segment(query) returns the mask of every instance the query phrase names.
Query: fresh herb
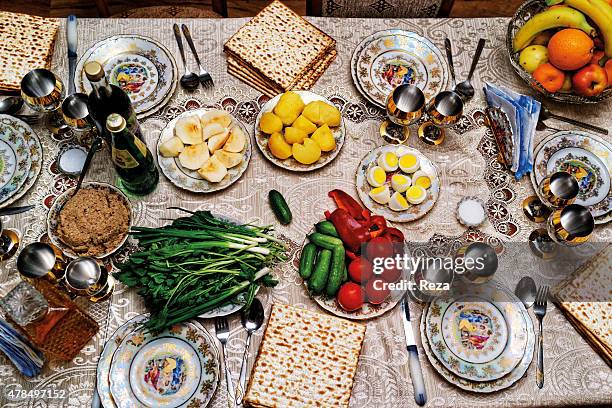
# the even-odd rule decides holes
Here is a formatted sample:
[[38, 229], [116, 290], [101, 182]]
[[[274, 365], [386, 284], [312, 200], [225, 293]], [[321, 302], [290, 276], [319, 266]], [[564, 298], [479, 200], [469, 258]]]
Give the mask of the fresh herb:
[[144, 297], [146, 306], [151, 310], [151, 318], [147, 324], [149, 331], [160, 331], [170, 326], [193, 318], [216, 308], [238, 302], [238, 296], [244, 297], [245, 307], [249, 307], [259, 286], [273, 287], [278, 283], [270, 274], [270, 266], [286, 259], [284, 244], [271, 234], [271, 227], [261, 227], [249, 224], [239, 225], [215, 217], [208, 211], [197, 211], [190, 216], [176, 219], [170, 225], [159, 228], [134, 227], [131, 233], [139, 242], [141, 250], [131, 255], [127, 261], [119, 266], [118, 279], [128, 287], [137, 288], [137, 292]]

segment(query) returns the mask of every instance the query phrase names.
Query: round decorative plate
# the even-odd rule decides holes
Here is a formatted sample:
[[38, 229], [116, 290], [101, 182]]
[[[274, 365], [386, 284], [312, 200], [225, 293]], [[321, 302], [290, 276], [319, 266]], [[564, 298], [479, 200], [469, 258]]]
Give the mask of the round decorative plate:
[[111, 395], [118, 408], [163, 407], [169, 408], [198, 406], [205, 407], [212, 399], [220, 378], [220, 367], [218, 354], [211, 336], [201, 326], [187, 322], [170, 328], [155, 336], [148, 332], [144, 327], [136, 329], [126, 336], [113, 356], [109, 375]]
[[[331, 129], [336, 142], [336, 148], [329, 152], [323, 152], [319, 160], [312, 164], [308, 165], [300, 163], [292, 157], [282, 160], [274, 156], [267, 147], [270, 136], [262, 132], [259, 128], [261, 117], [265, 112], [272, 111], [279, 101], [281, 93], [265, 103], [258, 115], [256, 119], [254, 131], [256, 143], [263, 155], [274, 164], [280, 167], [291, 171], [300, 172], [305, 172], [315, 170], [323, 167], [332, 162], [340, 152], [345, 142], [346, 134], [344, 118], [341, 118], [340, 126], [332, 128]], [[309, 91], [293, 91], [301, 96], [304, 104], [319, 100], [333, 106], [333, 103], [324, 97]]]
[[[388, 221], [397, 222], [409, 222], [417, 220], [427, 214], [434, 206], [438, 198], [441, 186], [437, 168], [433, 162], [426, 156], [418, 150], [404, 146], [390, 145], [383, 145], [372, 150], [364, 156], [357, 168], [356, 175], [356, 186], [359, 197], [363, 204], [372, 212], [384, 216]], [[411, 153], [419, 158], [420, 166], [419, 170], [424, 172], [431, 177], [431, 186], [427, 190], [427, 196], [421, 204], [415, 205], [410, 204], [406, 210], [400, 211], [391, 210], [387, 204], [379, 204], [370, 197], [369, 193], [373, 187], [367, 182], [367, 173], [370, 168], [377, 165], [377, 160], [380, 154], [391, 152], [397, 153], [400, 148], [401, 152], [398, 157], [407, 153]], [[392, 174], [399, 173], [403, 174], [400, 169], [387, 173], [387, 183], [392, 191], [390, 180]]]
[[567, 171], [574, 175], [578, 181], [580, 188], [576, 203], [586, 206], [595, 218], [596, 224], [602, 224], [612, 219], [612, 196], [611, 191], [612, 157], [612, 144], [597, 136], [586, 132], [573, 130], [558, 132], [543, 139], [534, 150], [534, 167], [530, 178], [536, 191], [539, 184], [547, 175], [557, 171]]
[[210, 182], [202, 178], [197, 172], [184, 168], [180, 163], [177, 157], [163, 157], [160, 153], [160, 146], [169, 139], [175, 136], [174, 129], [177, 121], [181, 118], [187, 116], [200, 115], [214, 109], [203, 108], [184, 112], [168, 123], [161, 133], [157, 145], [157, 153], [158, 163], [162, 171], [172, 184], [178, 187], [192, 192], [201, 193], [208, 193], [218, 191], [227, 188], [237, 181], [243, 174], [246, 170], [250, 161], [252, 153], [252, 147], [249, 133], [241, 122], [232, 116], [232, 126], [238, 126], [243, 132], [246, 137], [246, 143], [245, 147], [242, 151], [244, 158], [240, 164], [227, 170], [227, 174], [224, 179], [217, 183]]
[[175, 91], [178, 81], [178, 71], [176, 63], [169, 50], [162, 44], [150, 38], [136, 35], [117, 35], [105, 39], [95, 44], [84, 53], [78, 62], [76, 70], [75, 85], [80, 92], [90, 93], [91, 87], [83, 69], [86, 62], [94, 60], [103, 65], [109, 83], [119, 86], [128, 94], [139, 119], [149, 116], [166, 104]]
[[107, 339], [97, 365], [96, 382], [97, 391], [101, 401], [103, 408], [117, 408], [110, 394], [110, 384], [109, 375], [111, 362], [115, 352], [126, 336], [142, 325], [143, 322], [148, 319], [148, 314], [143, 314], [135, 317], [126, 322], [122, 325]]
[[[47, 220], [47, 232], [51, 243], [57, 247], [67, 256], [71, 258], [77, 258], [79, 255], [69, 246], [62, 241], [57, 234], [57, 229], [59, 221], [59, 213], [64, 204], [72, 197], [75, 188], [74, 187], [67, 190], [55, 199], [48, 213]], [[122, 247], [128, 239], [129, 235], [127, 231], [132, 227], [133, 219], [133, 209], [129, 200], [121, 190], [107, 183], [95, 182], [84, 182], [81, 188], [94, 187], [107, 190], [114, 193], [121, 198], [127, 208], [129, 209], [130, 217], [127, 230], [125, 236], [120, 243], [110, 250], [94, 258], [102, 259], [112, 254]]]
[[396, 86], [403, 84], [412, 84], [418, 86], [423, 92], [428, 100], [445, 89], [449, 74], [442, 54], [431, 41], [415, 33], [403, 30], [383, 30], [366, 37], [356, 48], [351, 59], [351, 70], [354, 82], [361, 93], [372, 103], [384, 109], [387, 97]]
[[[535, 339], [535, 335], [531, 318], [529, 314], [520, 301], [510, 290], [501, 284], [495, 281], [491, 281], [486, 285], [482, 285], [492, 289], [498, 302], [502, 302], [508, 311], [519, 316], [516, 320], [516, 325], [524, 325], [526, 329], [526, 343], [522, 357], [516, 366], [506, 375], [491, 381], [474, 381], [460, 377], [445, 366], [434, 354], [435, 346], [427, 335], [422, 336], [423, 347], [428, 359], [436, 371], [445, 379], [450, 383], [464, 390], [480, 393], [489, 393], [502, 390], [511, 386], [524, 376], [533, 358]], [[428, 333], [426, 322], [432, 306], [430, 305], [423, 311], [421, 319], [421, 333]]]
[[0, 189], [0, 203], [3, 203], [17, 194], [19, 190], [25, 183], [29, 172], [32, 166], [32, 156], [27, 142], [23, 135], [13, 127], [0, 122], [0, 140], [4, 142], [6, 149], [7, 161], [3, 170], [7, 172], [5, 175], [6, 181]]
[[28, 124], [16, 118], [6, 115], [0, 114], [0, 126], [5, 125], [12, 128], [23, 137], [31, 157], [31, 165], [24, 184], [18, 189], [14, 195], [0, 204], [0, 208], [11, 205], [26, 194], [35, 183], [42, 168], [42, 160], [43, 152], [42, 145], [38, 137]]

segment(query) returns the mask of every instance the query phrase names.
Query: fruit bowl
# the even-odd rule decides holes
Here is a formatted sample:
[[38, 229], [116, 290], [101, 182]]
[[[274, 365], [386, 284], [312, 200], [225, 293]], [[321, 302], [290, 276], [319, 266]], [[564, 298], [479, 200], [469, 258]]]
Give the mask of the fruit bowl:
[[542, 0], [529, 0], [521, 5], [517, 10], [508, 25], [506, 39], [506, 50], [512, 66], [516, 73], [531, 87], [550, 99], [561, 102], [574, 104], [597, 103], [609, 98], [612, 94], [612, 88], [609, 87], [600, 94], [595, 96], [583, 96], [572, 93], [566, 93], [558, 92], [552, 93], [546, 90], [540, 82], [533, 78], [533, 76], [522, 68], [519, 62], [519, 56], [520, 52], [513, 52], [513, 40], [516, 34], [521, 27], [536, 14], [543, 11], [547, 8], [546, 2]]

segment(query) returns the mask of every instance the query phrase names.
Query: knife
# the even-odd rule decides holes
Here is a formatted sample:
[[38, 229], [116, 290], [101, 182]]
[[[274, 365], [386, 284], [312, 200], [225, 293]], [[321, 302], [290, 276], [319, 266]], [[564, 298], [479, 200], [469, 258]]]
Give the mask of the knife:
[[410, 374], [413, 386], [415, 402], [420, 406], [425, 404], [427, 399], [423, 376], [418, 354], [414, 333], [410, 320], [410, 314], [407, 296], [405, 295], [401, 303], [402, 318], [403, 322], [406, 341], [407, 350], [409, 354], [409, 366]]
[[19, 214], [25, 212], [29, 211], [35, 207], [35, 205], [27, 205], [29, 206], [16, 207], [12, 207], [1, 209], [0, 210], [0, 216], [11, 215]]
[[66, 29], [67, 49], [69, 68], [68, 91], [68, 95], [74, 94], [76, 92], [75, 85], [75, 74], [77, 59], [77, 44], [78, 40], [77, 33], [77, 19], [75, 15], [71, 15], [67, 17]]

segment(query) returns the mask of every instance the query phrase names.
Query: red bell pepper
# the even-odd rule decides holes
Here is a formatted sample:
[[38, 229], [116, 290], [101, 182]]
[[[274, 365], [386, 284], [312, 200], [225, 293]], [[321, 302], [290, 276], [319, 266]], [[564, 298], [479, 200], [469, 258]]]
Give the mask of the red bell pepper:
[[337, 206], [337, 207], [342, 209], [346, 211], [356, 220], [360, 221], [368, 219], [370, 214], [369, 210], [363, 208], [355, 199], [345, 192], [339, 189], [334, 189], [327, 194], [333, 199]]
[[392, 242], [404, 242], [404, 234], [399, 229], [390, 227], [388, 227], [382, 231], [381, 236], [389, 238]]
[[359, 251], [362, 244], [370, 240], [371, 237], [369, 231], [354, 218], [351, 215], [348, 211], [342, 208], [338, 208], [331, 213], [326, 212], [327, 219], [334, 224], [340, 238], [349, 250], [355, 253]]

